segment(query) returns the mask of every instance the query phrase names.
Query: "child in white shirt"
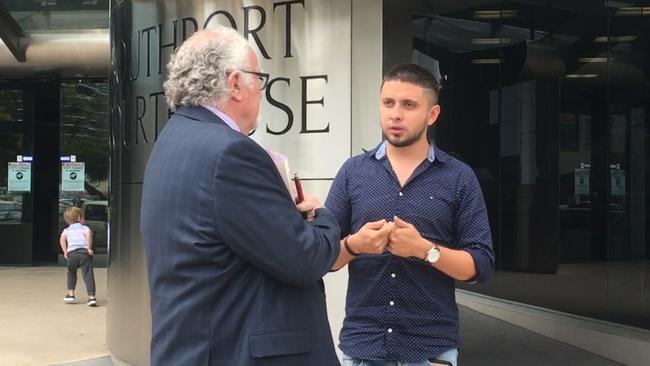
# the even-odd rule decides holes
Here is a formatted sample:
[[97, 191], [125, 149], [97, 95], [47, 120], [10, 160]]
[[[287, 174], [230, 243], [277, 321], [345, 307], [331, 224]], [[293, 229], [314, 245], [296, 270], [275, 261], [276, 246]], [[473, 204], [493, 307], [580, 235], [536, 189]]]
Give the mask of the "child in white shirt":
[[62, 299], [67, 303], [71, 303], [75, 302], [75, 297], [74, 293], [77, 280], [77, 269], [81, 266], [83, 278], [86, 286], [88, 297], [87, 306], [97, 306], [95, 294], [95, 283], [93, 267], [92, 232], [88, 226], [83, 225], [84, 219], [82, 209], [77, 207], [68, 207], [63, 214], [65, 222], [69, 225], [62, 233], [59, 241], [65, 257], [68, 263], [67, 282], [68, 294]]

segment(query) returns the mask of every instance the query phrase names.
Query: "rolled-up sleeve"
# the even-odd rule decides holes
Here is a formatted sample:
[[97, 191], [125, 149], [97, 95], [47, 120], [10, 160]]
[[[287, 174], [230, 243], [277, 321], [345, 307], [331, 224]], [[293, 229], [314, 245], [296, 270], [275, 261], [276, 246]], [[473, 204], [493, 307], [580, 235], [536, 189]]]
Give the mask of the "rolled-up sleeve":
[[351, 164], [349, 159], [341, 168], [337, 174], [330, 188], [325, 204], [326, 207], [334, 214], [341, 229], [341, 239], [351, 233], [350, 232], [351, 205], [348, 190], [348, 182], [347, 173], [350, 164]]
[[495, 264], [495, 255], [492, 244], [492, 240], [489, 222], [485, 203], [480, 186], [476, 177], [472, 170], [468, 168], [460, 176], [458, 189], [459, 199], [459, 205], [455, 221], [458, 243], [459, 248], [467, 251], [473, 258], [476, 270], [476, 275], [465, 282], [469, 283], [486, 282], [491, 276], [494, 270]]

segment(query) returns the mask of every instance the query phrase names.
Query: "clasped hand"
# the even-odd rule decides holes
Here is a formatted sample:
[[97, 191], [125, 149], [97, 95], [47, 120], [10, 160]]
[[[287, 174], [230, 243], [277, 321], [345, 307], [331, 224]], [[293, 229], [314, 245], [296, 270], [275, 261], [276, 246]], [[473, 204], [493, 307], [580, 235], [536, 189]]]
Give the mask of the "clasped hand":
[[304, 215], [307, 220], [313, 220], [315, 216], [315, 210], [323, 206], [317, 198], [306, 193], [304, 193], [304, 201], [295, 205], [298, 211]]
[[396, 256], [403, 257], [421, 257], [426, 251], [427, 242], [419, 233], [415, 226], [395, 216], [392, 222], [384, 219], [367, 223], [360, 228], [358, 232], [348, 238], [348, 244], [353, 251], [357, 253], [380, 254], [385, 250]]

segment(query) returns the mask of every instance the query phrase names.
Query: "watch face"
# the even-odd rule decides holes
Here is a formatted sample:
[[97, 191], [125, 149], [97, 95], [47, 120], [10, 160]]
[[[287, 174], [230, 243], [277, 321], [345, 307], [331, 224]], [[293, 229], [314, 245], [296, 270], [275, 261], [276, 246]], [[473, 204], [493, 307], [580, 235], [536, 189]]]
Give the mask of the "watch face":
[[427, 256], [426, 258], [427, 262], [431, 263], [435, 263], [439, 258], [440, 254], [439, 250], [435, 247], [433, 247], [427, 252]]

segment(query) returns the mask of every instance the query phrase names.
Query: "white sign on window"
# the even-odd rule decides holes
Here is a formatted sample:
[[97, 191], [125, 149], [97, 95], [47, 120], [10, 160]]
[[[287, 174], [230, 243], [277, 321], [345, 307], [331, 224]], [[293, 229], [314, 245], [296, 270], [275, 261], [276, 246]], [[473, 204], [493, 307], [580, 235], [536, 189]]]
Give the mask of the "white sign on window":
[[85, 162], [62, 162], [62, 191], [84, 191], [85, 173]]
[[612, 169], [610, 175], [611, 195], [615, 195], [624, 196], [625, 194], [625, 170], [619, 169]]
[[577, 168], [575, 171], [575, 178], [574, 187], [576, 195], [590, 195], [589, 179], [590, 169]]
[[25, 162], [8, 162], [8, 192], [31, 192], [31, 163]]

